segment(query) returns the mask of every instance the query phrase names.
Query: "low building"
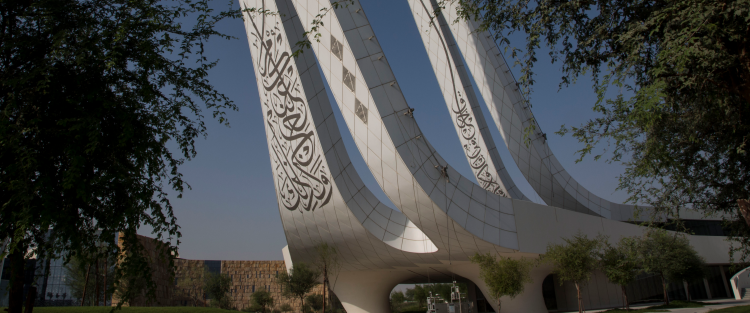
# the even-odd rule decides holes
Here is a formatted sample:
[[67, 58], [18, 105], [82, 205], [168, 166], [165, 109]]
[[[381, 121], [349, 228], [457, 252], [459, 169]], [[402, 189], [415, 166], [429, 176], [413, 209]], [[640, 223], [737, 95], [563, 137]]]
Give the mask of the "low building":
[[[276, 282], [276, 276], [287, 268], [284, 261], [239, 261], [217, 260], [198, 260], [176, 259], [175, 264], [176, 268], [175, 283], [175, 305], [189, 306], [194, 305], [203, 305], [204, 301], [210, 305], [210, 296], [205, 293], [202, 288], [180, 288], [180, 280], [186, 277], [200, 275], [203, 269], [216, 274], [226, 274], [233, 280], [229, 295], [234, 307], [239, 310], [243, 309], [252, 305], [252, 294], [257, 291], [262, 290], [268, 291], [274, 299], [273, 307], [277, 308], [287, 303], [294, 311], [298, 311], [301, 305], [300, 300], [283, 296], [281, 287]], [[323, 290], [322, 285], [318, 285], [310, 294], [322, 294]]]
[[[152, 277], [156, 286], [156, 299], [148, 299], [145, 293], [128, 303], [123, 303], [123, 306], [210, 306], [211, 298], [203, 289], [203, 278], [206, 273], [225, 274], [231, 278], [232, 282], [229, 294], [234, 307], [239, 310], [251, 306], [253, 293], [260, 290], [267, 290], [274, 299], [273, 307], [277, 308], [287, 303], [294, 311], [298, 311], [301, 305], [299, 300], [283, 296], [281, 288], [276, 282], [276, 276], [287, 268], [284, 261], [239, 261], [217, 260], [193, 260], [174, 258], [174, 272], [169, 267], [168, 257], [172, 257], [164, 244], [154, 239], [143, 236], [137, 236], [144, 248], [152, 269]], [[112, 306], [117, 306], [121, 300], [117, 292], [113, 295]], [[323, 288], [319, 285], [309, 294], [322, 294]], [[123, 242], [121, 235], [119, 242]], [[121, 250], [125, 248], [120, 244]]]

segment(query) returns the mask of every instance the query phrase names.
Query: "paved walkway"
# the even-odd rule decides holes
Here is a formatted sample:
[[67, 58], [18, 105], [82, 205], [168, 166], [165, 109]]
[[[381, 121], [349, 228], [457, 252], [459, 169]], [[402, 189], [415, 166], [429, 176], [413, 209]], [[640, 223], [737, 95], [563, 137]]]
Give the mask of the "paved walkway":
[[[719, 299], [717, 300], [698, 300], [701, 302], [708, 303], [712, 303], [712, 305], [707, 305], [701, 308], [693, 308], [671, 309], [666, 309], [670, 312], [683, 313], [700, 313], [709, 312], [712, 310], [716, 310], [731, 307], [745, 305], [750, 305], [750, 300]], [[640, 309], [652, 306], [659, 305], [663, 304], [663, 302], [652, 302], [654, 303], [649, 303], [634, 305], [629, 306], [632, 309]], [[599, 310], [588, 310], [585, 312], [589, 313], [604, 312], [610, 309], [603, 309]], [[575, 313], [576, 311], [570, 311]]]

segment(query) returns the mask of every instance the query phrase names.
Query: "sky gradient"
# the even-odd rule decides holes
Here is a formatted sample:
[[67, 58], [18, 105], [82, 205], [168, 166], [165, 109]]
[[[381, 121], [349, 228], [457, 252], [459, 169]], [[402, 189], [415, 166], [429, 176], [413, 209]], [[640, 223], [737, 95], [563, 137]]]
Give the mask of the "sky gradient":
[[[260, 103], [246, 34], [241, 19], [221, 23], [220, 30], [239, 39], [228, 41], [216, 39], [206, 43], [207, 58], [220, 60], [218, 66], [209, 73], [211, 82], [237, 104], [239, 110], [226, 114], [232, 127], [225, 127], [207, 117], [208, 137], [196, 140], [197, 157], [181, 166], [181, 171], [192, 189], [186, 190], [182, 199], [177, 199], [175, 191], [170, 194], [181, 233], [180, 257], [188, 259], [232, 260], [282, 260], [281, 250], [286, 244], [278, 209]], [[439, 88], [406, 1], [388, 0], [361, 0], [364, 10], [386, 55], [409, 105], [415, 109], [414, 115], [425, 135], [444, 158], [463, 175], [470, 178], [474, 177], [464, 155]], [[547, 133], [549, 145], [561, 163], [575, 179], [590, 191], [605, 199], [620, 203], [628, 197], [623, 191], [616, 192], [617, 176], [625, 170], [622, 165], [595, 161], [590, 156], [577, 164], [575, 152], [583, 147], [575, 138], [553, 134], [563, 125], [578, 125], [597, 116], [591, 109], [596, 98], [589, 81], [580, 81], [578, 85], [558, 90], [560, 79], [560, 64], [551, 64], [545, 53], [539, 52], [540, 58], [536, 67], [537, 79], [532, 97], [533, 111], [543, 131]], [[501, 156], [516, 185], [533, 201], [543, 203], [518, 170], [492, 121], [488, 121]], [[352, 161], [368, 187], [385, 203], [390, 203], [370, 173], [346, 129], [340, 129]], [[337, 106], [333, 105], [340, 127], [346, 128]], [[523, 46], [524, 37], [512, 38], [512, 45]], [[149, 229], [142, 228], [140, 234], [151, 237]], [[512, 67], [517, 78], [520, 67]], [[490, 116], [483, 103], [484, 116]]]

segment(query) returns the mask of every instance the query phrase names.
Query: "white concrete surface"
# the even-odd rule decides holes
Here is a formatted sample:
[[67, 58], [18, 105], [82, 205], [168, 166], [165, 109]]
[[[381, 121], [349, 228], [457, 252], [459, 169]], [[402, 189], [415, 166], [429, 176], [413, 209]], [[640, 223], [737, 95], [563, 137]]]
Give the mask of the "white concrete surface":
[[[496, 168], [485, 167], [506, 186], [499, 189], [490, 184], [478, 185], [461, 175], [442, 159], [421, 132], [409, 109], [395, 76], [359, 1], [324, 14], [319, 30], [321, 37], [298, 58], [291, 57], [292, 47], [311, 26], [312, 20], [331, 6], [328, 0], [241, 0], [242, 6], [282, 13], [273, 15], [245, 12], [245, 24], [261, 102], [280, 214], [288, 245], [283, 252], [288, 265], [309, 262], [315, 246], [324, 242], [337, 248], [343, 267], [333, 288], [349, 313], [388, 312], [388, 294], [395, 285], [407, 281], [431, 282], [432, 276], [444, 280], [459, 276], [474, 282], [486, 296], [488, 289], [479, 276], [479, 268], [468, 260], [473, 254], [490, 252], [509, 257], [537, 257], [547, 246], [579, 232], [592, 236], [605, 233], [613, 240], [643, 233], [642, 227], [617, 221], [620, 217], [609, 216], [615, 211], [605, 202], [577, 187], [567, 191], [574, 183], [554, 161], [537, 143], [529, 151], [515, 147], [511, 151], [530, 182], [552, 197], [561, 196], [560, 206], [547, 206], [499, 195], [498, 190], [513, 195], [512, 182], [503, 179], [503, 167], [497, 158], [491, 162]], [[324, 84], [325, 79], [359, 151], [379, 185], [398, 210], [383, 205], [363, 183], [350, 161], [342, 140]], [[533, 270], [534, 283], [515, 299], [503, 299], [503, 312], [546, 313], [540, 285], [552, 269], [541, 267]], [[450, 73], [467, 76], [462, 64], [434, 66], [452, 106], [461, 103], [458, 94], [472, 96], [463, 80], [445, 81]], [[708, 263], [728, 263], [726, 242], [720, 237], [690, 236], [691, 242]], [[590, 289], [592, 307], [616, 305], [609, 283], [597, 276]], [[493, 159], [491, 139], [475, 132], [479, 141], [477, 148], [488, 161]], [[449, 28], [446, 23], [431, 34], [429, 43], [438, 43]], [[434, 62], [458, 59], [445, 53]], [[479, 129], [487, 129], [477, 120], [482, 118], [471, 105]], [[518, 130], [505, 129], [506, 143]], [[513, 123], [500, 125], [520, 127], [517, 113]], [[501, 102], [516, 109], [519, 101]], [[459, 48], [466, 38], [457, 35]], [[489, 300], [490, 304], [497, 310], [497, 301]], [[498, 74], [494, 69], [481, 75]], [[474, 171], [478, 179], [482, 171]]]

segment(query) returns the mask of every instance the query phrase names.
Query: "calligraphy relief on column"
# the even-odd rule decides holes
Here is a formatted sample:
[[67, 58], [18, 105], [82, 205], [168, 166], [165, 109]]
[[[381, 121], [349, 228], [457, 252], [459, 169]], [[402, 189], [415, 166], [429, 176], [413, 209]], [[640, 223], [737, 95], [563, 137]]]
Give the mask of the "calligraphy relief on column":
[[298, 210], [313, 211], [329, 202], [332, 194], [331, 174], [323, 157], [322, 150], [302, 88], [293, 58], [285, 41], [286, 37], [279, 27], [278, 17], [268, 17], [275, 19], [273, 28], [266, 24], [266, 15], [254, 16], [247, 14], [253, 29], [250, 37], [256, 72], [256, 77], [262, 86], [260, 92], [270, 149], [270, 153], [279, 201], [289, 210]]
[[455, 91], [456, 100], [451, 108], [451, 115], [453, 116], [455, 126], [459, 129], [460, 139], [471, 168], [474, 172], [480, 186], [493, 193], [504, 197], [509, 197], [498, 182], [498, 177], [494, 176], [495, 171], [488, 162], [486, 146], [482, 144], [484, 139], [478, 137], [479, 132], [474, 120], [474, 116], [468, 104], [461, 92], [454, 89]]
[[[456, 69], [456, 65], [451, 61], [460, 59], [453, 57], [446, 44], [442, 33], [437, 26], [436, 22], [424, 2], [420, 0], [421, 5], [429, 19], [428, 24], [422, 27], [435, 32], [440, 41], [440, 48], [445, 56], [446, 62], [432, 62], [436, 73], [450, 73], [450, 84], [440, 84], [452, 118], [468, 161], [480, 186], [493, 193], [505, 197], [510, 197], [501, 183], [494, 165], [489, 158], [487, 147], [476, 123], [473, 111], [463, 92], [463, 86], [468, 85], [462, 83]], [[443, 71], [436, 69], [441, 65], [446, 66]], [[428, 55], [432, 58], [433, 54], [428, 51]]]

